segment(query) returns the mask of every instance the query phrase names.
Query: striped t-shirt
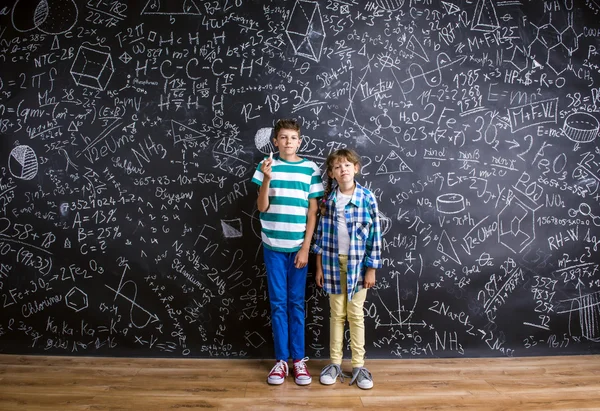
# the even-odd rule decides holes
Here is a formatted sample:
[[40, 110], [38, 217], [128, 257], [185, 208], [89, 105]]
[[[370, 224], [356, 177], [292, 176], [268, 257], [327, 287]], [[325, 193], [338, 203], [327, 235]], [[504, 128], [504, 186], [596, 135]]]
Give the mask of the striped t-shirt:
[[[264, 212], [259, 213], [262, 228], [261, 235], [264, 245], [270, 249], [282, 252], [295, 252], [301, 248], [305, 236], [309, 199], [321, 197], [325, 194], [320, 171], [314, 162], [303, 159], [297, 162], [288, 162], [276, 156], [273, 160], [271, 178], [269, 188], [269, 208]], [[264, 175], [260, 169], [261, 164], [259, 163], [251, 181], [261, 187]]]

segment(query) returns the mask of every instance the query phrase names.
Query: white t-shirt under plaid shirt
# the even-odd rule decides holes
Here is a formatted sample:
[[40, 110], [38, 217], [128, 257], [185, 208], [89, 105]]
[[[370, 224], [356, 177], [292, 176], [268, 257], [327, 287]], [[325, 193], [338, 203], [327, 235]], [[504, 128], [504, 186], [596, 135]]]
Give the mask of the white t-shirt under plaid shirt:
[[[275, 156], [272, 165], [272, 170], [269, 188], [269, 208], [264, 212], [259, 213], [262, 228], [261, 233], [263, 244], [271, 250], [283, 252], [294, 252], [300, 249], [304, 241], [309, 203], [309, 199], [321, 197], [325, 194], [320, 171], [314, 162], [303, 159], [297, 162], [289, 162]], [[259, 163], [251, 181], [259, 186], [262, 185], [264, 175], [260, 169], [261, 164]]]

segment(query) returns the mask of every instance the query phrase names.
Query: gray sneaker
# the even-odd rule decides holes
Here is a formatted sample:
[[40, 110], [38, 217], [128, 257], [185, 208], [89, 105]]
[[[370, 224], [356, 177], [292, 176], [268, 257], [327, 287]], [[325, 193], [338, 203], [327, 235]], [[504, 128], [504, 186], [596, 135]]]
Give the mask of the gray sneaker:
[[362, 389], [371, 389], [373, 386], [373, 381], [371, 373], [364, 367], [355, 367], [352, 371], [352, 378], [349, 385], [351, 385], [356, 381], [358, 387]]
[[324, 367], [320, 375], [320, 383], [326, 385], [331, 385], [336, 383], [338, 376], [343, 383], [346, 376], [343, 373], [341, 369], [340, 365], [332, 363]]

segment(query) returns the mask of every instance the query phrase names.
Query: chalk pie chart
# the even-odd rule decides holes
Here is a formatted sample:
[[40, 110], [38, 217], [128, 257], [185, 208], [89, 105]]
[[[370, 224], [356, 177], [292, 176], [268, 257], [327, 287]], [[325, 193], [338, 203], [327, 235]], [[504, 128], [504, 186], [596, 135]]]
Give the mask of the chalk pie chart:
[[15, 178], [26, 180], [31, 180], [37, 175], [38, 169], [38, 160], [36, 154], [30, 146], [22, 145], [14, 148], [10, 154], [8, 164], [9, 170]]

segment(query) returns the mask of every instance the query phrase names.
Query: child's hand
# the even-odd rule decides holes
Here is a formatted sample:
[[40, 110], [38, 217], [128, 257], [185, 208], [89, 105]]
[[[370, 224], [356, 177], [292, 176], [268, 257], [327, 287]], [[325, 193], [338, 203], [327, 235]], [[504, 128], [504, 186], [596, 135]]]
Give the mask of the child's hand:
[[315, 276], [315, 281], [317, 286], [321, 288], [323, 287], [324, 283], [324, 276], [322, 270], [317, 270]]
[[273, 154], [271, 151], [270, 154], [269, 158], [262, 161], [261, 167], [261, 171], [266, 177], [270, 179], [271, 177], [272, 166], [273, 160]]
[[372, 288], [375, 284], [375, 269], [373, 268], [367, 268], [363, 285], [366, 289]]
[[296, 254], [294, 263], [296, 268], [302, 268], [306, 266], [308, 262], [308, 251], [303, 248], [301, 248]]

